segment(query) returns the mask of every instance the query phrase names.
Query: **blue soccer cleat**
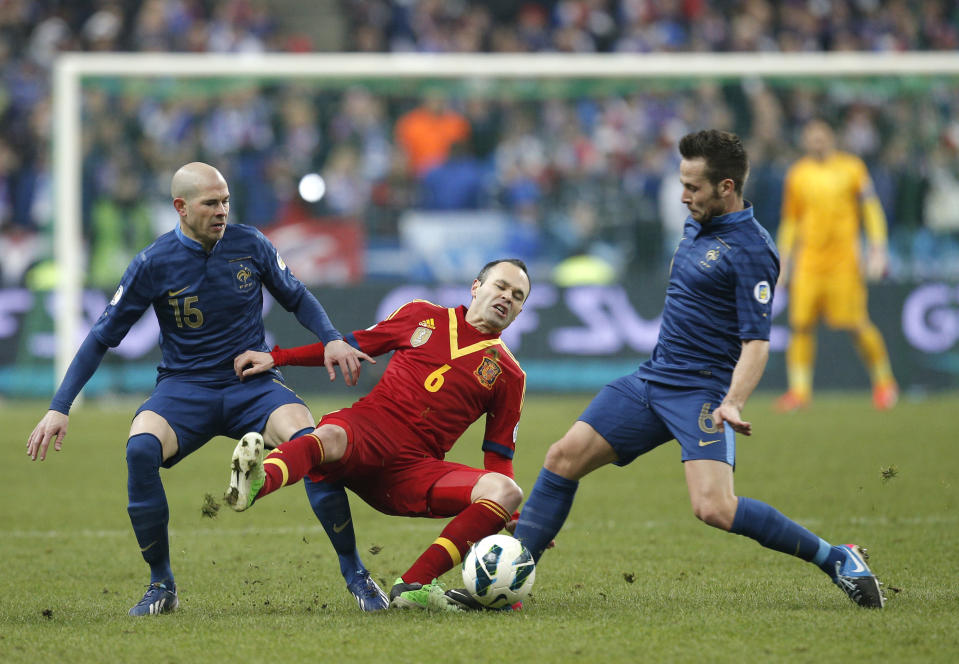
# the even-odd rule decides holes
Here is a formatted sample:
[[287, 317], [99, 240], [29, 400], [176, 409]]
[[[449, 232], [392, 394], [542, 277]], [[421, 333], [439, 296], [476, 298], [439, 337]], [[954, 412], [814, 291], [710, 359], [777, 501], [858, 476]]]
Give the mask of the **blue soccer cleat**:
[[853, 602], [862, 607], [871, 608], [880, 608], [884, 606], [885, 598], [881, 590], [881, 584], [866, 563], [867, 558], [866, 551], [855, 544], [844, 544], [832, 548], [842, 550], [844, 556], [843, 560], [836, 562], [836, 573], [833, 577], [833, 582], [845, 592]]
[[155, 615], [174, 612], [178, 607], [178, 598], [175, 585], [171, 582], [169, 587], [164, 583], [155, 582], [150, 584], [142, 599], [128, 611], [130, 616], [138, 616]]
[[368, 612], [383, 610], [389, 608], [389, 599], [386, 594], [378, 585], [367, 570], [362, 570], [347, 584], [347, 588], [357, 601], [361, 610]]

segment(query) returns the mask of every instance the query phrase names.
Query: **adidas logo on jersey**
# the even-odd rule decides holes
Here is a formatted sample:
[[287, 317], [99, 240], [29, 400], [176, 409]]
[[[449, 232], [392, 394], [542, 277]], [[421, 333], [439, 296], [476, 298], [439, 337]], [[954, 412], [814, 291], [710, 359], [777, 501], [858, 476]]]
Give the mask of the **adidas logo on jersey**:
[[435, 323], [433, 317], [419, 322], [417, 326], [427, 328], [431, 330], [435, 330]]

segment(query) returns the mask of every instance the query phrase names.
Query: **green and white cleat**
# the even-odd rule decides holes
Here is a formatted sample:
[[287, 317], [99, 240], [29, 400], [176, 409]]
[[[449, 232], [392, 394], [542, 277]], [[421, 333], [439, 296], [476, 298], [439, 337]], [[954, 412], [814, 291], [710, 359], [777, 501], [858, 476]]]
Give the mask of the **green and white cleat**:
[[447, 597], [443, 588], [436, 580], [429, 584], [411, 583], [405, 583], [402, 578], [397, 578], [390, 592], [390, 608], [403, 608], [435, 611], [458, 612], [463, 610]]
[[225, 501], [237, 512], [241, 512], [249, 508], [253, 503], [257, 494], [265, 481], [265, 474], [263, 469], [264, 451], [264, 439], [258, 432], [251, 432], [244, 435], [237, 444], [233, 452], [230, 485], [224, 496]]

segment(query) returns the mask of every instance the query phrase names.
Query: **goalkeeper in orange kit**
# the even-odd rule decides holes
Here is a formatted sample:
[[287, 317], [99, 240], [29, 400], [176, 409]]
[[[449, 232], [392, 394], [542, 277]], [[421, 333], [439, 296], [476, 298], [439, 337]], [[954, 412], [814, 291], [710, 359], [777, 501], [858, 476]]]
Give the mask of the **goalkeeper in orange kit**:
[[[804, 127], [802, 139], [806, 154], [790, 168], [786, 176], [781, 223], [777, 242], [781, 259], [780, 285], [789, 286], [789, 320], [791, 335], [786, 355], [788, 390], [777, 402], [777, 410], [790, 411], [805, 407], [811, 401], [816, 327], [821, 318], [831, 327], [848, 331], [865, 363], [872, 383], [874, 406], [881, 411], [893, 407], [898, 399], [898, 388], [892, 373], [885, 344], [881, 334], [868, 316], [865, 278], [876, 279], [884, 274], [888, 261], [886, 220], [865, 165], [859, 157], [837, 150], [833, 130], [822, 120], [813, 120]], [[864, 261], [860, 251], [860, 229], [867, 237], [867, 252]]]

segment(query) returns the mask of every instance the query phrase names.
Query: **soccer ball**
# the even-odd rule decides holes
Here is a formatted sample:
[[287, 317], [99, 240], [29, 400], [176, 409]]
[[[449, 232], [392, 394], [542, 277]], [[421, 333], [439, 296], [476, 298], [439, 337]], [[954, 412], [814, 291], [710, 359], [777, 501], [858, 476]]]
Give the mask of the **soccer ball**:
[[504, 534], [494, 534], [486, 537], [474, 544], [464, 559], [462, 565], [462, 575], [466, 588], [477, 601], [490, 608], [499, 609], [514, 605], [527, 597], [535, 580], [535, 563], [532, 556], [519, 540]]

